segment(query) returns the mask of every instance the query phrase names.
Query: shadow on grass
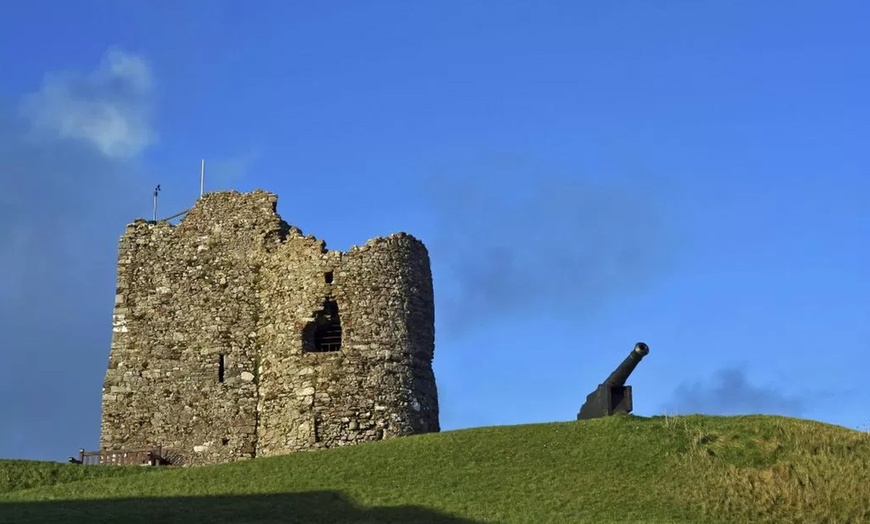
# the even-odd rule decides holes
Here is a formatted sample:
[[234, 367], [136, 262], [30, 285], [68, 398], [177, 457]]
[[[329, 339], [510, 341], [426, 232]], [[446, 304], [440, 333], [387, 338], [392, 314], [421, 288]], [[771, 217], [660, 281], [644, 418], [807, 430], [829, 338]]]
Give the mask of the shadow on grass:
[[340, 493], [329, 491], [284, 494], [138, 498], [25, 502], [0, 502], [0, 520], [3, 524], [24, 523], [161, 523], [212, 523], [216, 524], [237, 523], [265, 524], [290, 523], [409, 523], [474, 524], [473, 520], [450, 516], [428, 508], [408, 506], [364, 508], [358, 505]]

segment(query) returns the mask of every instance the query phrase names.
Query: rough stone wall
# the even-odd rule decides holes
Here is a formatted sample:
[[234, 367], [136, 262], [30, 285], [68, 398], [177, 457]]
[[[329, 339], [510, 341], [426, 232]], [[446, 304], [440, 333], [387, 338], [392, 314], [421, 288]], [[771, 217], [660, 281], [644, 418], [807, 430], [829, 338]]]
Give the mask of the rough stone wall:
[[[120, 243], [118, 277], [112, 346], [103, 390], [102, 449], [123, 449], [163, 445], [179, 464], [211, 463], [341, 445], [439, 430], [437, 392], [431, 364], [434, 350], [434, 312], [431, 274], [427, 249], [419, 240], [402, 233], [373, 240], [346, 253], [326, 250], [324, 243], [284, 223], [275, 212], [277, 197], [257, 190], [249, 194], [226, 192], [206, 194], [178, 225], [137, 221], [129, 226]], [[314, 329], [321, 321], [326, 299], [337, 305], [341, 328], [341, 347], [339, 351], [316, 352]]]

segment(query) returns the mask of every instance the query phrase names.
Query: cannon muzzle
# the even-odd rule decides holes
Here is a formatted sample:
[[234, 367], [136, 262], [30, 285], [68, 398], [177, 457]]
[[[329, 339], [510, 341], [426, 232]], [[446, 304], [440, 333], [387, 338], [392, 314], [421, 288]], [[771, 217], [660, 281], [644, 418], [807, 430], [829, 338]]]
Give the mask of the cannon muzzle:
[[626, 381], [638, 364], [649, 352], [648, 345], [639, 341], [624, 360], [597, 389], [588, 395], [586, 400], [577, 416], [578, 420], [598, 418], [618, 413], [626, 414], [631, 412], [633, 407], [631, 386], [625, 386]]
[[637, 365], [649, 352], [649, 348], [644, 342], [638, 342], [628, 356], [603, 383], [610, 386], [623, 386]]

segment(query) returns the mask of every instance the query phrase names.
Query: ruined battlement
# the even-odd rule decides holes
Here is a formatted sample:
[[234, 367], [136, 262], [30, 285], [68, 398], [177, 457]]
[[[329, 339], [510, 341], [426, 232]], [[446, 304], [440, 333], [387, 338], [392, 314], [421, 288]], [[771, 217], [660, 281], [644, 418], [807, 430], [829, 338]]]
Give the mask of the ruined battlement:
[[161, 445], [177, 463], [205, 464], [319, 448], [325, 448], [439, 430], [437, 390], [431, 364], [434, 351], [434, 305], [429, 254], [424, 244], [405, 232], [373, 240], [344, 252], [326, 249], [325, 243], [284, 222], [277, 213], [277, 196], [263, 190], [250, 193], [220, 192], [205, 194], [178, 224], [137, 220], [128, 226], [120, 241], [112, 343], [103, 390], [101, 449], [122, 449]]

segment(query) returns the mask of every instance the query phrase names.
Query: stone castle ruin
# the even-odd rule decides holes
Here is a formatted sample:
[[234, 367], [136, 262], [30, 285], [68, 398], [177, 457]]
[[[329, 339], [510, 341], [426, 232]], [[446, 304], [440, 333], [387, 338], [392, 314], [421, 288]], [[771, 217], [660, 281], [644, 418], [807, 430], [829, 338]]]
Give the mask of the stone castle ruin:
[[251, 193], [221, 192], [205, 194], [178, 224], [138, 220], [128, 226], [120, 241], [112, 343], [102, 396], [101, 449], [105, 451], [159, 447], [173, 464], [205, 464], [339, 446], [440, 430], [437, 393], [432, 366], [434, 347], [434, 313], [432, 279], [428, 251], [422, 242], [404, 233], [374, 239], [347, 252], [326, 250], [325, 243], [285, 223], [277, 213], [277, 196], [260, 190]]

